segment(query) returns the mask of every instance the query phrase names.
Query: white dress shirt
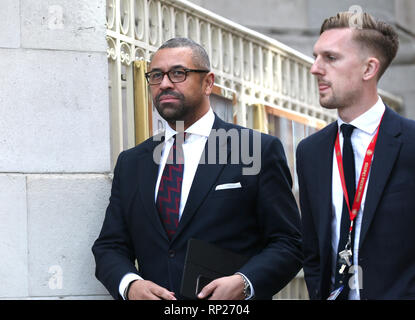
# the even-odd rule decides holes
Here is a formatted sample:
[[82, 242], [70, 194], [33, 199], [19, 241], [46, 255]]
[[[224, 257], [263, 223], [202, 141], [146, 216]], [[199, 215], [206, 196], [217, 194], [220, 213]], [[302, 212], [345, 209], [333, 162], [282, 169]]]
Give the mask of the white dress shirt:
[[[207, 140], [212, 129], [215, 118], [212, 108], [209, 111], [191, 126], [185, 130], [186, 134], [186, 138], [183, 144], [184, 166], [179, 215], [179, 219], [181, 218], [189, 193], [197, 168]], [[159, 168], [158, 177], [155, 189], [155, 196], [154, 200], [156, 201], [161, 178], [171, 148], [174, 142], [174, 135], [178, 133], [166, 123], [165, 128], [165, 144]]]
[[[376, 104], [363, 114], [349, 123], [355, 127], [352, 133], [351, 140], [355, 161], [356, 185], [357, 185], [362, 167], [367, 148], [375, 134], [380, 123], [382, 117], [385, 110], [385, 105], [379, 96]], [[333, 212], [331, 228], [332, 228], [332, 238], [331, 242], [332, 248], [332, 275], [331, 280], [333, 286], [336, 270], [337, 252], [340, 234], [340, 228], [344, 196], [336, 158], [335, 151], [333, 151], [332, 193], [332, 200]], [[354, 274], [350, 279], [354, 279], [354, 289], [352, 287], [349, 293], [349, 300], [360, 300], [359, 284], [358, 281], [361, 276], [359, 273], [360, 269], [358, 265], [359, 243], [362, 219], [365, 203], [366, 192], [370, 177], [370, 171], [363, 195], [360, 209], [354, 223], [355, 233], [353, 255]], [[341, 125], [345, 122], [338, 118], [339, 138], [341, 151], [343, 147], [343, 135], [340, 129]]]
[[[206, 114], [185, 130], [186, 134], [186, 138], [183, 144], [184, 166], [179, 215], [179, 221], [182, 215], [199, 162], [205, 147], [206, 142], [212, 129], [215, 118], [214, 111], [210, 108]], [[154, 194], [155, 194], [154, 201], [156, 201], [161, 178], [170, 150], [174, 142], [173, 136], [178, 133], [165, 122], [165, 138], [162, 156], [159, 168], [158, 176]], [[120, 282], [119, 291], [120, 295], [125, 299], [124, 294], [125, 290], [130, 282], [135, 280], [142, 279], [141, 277], [133, 273], [127, 273]], [[243, 275], [242, 275], [249, 283], [251, 287], [251, 295], [249, 298], [253, 296], [254, 290], [249, 280]]]

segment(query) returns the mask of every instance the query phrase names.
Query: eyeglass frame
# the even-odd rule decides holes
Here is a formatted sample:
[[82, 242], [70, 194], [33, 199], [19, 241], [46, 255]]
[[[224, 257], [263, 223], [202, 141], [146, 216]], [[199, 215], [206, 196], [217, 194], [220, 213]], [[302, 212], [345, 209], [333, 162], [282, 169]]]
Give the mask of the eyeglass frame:
[[[177, 68], [177, 67], [169, 70], [165, 72], [161, 71], [153, 71], [147, 72], [145, 73], [145, 77], [149, 85], [159, 85], [163, 80], [166, 74], [171, 83], [179, 83], [183, 82], [187, 79], [187, 75], [189, 72], [202, 73], [208, 73], [211, 71], [209, 70], [196, 69], [182, 68]], [[169, 73], [173, 71], [184, 71], [185, 75], [183, 80], [179, 81], [173, 81], [170, 77]], [[153, 72], [158, 72], [162, 74], [162, 76], [160, 82], [156, 83], [150, 83], [149, 77]]]

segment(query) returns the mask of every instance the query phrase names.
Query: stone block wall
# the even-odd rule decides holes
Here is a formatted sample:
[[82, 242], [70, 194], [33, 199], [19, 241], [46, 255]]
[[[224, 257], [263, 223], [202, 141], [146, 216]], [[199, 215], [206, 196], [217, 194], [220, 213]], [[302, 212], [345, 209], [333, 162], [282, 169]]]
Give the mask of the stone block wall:
[[94, 277], [95, 264], [91, 251], [91, 247], [99, 232], [107, 205], [111, 186], [110, 133], [110, 122], [108, 90], [108, 66], [106, 52], [105, 0], [1, 0], [0, 5], [0, 220], [0, 299], [108, 299], [108, 293]]

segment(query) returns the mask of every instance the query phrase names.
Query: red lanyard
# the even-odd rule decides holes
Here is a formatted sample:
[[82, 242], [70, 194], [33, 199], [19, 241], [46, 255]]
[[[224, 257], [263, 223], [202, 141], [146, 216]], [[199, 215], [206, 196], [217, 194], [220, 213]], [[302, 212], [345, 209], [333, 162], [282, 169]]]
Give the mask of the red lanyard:
[[372, 162], [373, 154], [374, 156], [375, 147], [380, 127], [381, 119], [375, 135], [372, 139], [367, 149], [364, 159], [358, 183], [354, 200], [353, 202], [352, 209], [350, 209], [349, 199], [346, 186], [343, 168], [343, 164], [342, 155], [340, 150], [339, 135], [338, 131], [335, 145], [335, 149], [338, 168], [341, 180], [342, 188], [349, 212], [351, 223], [349, 232], [351, 232], [353, 228], [353, 222], [358, 213], [361, 205], [363, 194], [368, 178]]

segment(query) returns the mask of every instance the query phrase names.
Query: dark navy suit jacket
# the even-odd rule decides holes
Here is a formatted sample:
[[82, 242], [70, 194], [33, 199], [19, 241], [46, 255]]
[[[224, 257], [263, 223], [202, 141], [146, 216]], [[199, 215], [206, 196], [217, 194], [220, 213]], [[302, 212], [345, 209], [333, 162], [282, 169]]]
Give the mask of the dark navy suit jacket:
[[[358, 262], [362, 270], [362, 288], [360, 292], [361, 299], [415, 299], [415, 122], [402, 117], [387, 107], [380, 127], [367, 189], [360, 237]], [[337, 129], [337, 121], [302, 141], [297, 148], [297, 169], [300, 191], [300, 202], [302, 218], [304, 265], [305, 277], [310, 297], [314, 299], [325, 299], [329, 296], [331, 268], [331, 251], [332, 183], [333, 152]]]
[[[96, 276], [105, 286], [114, 298], [120, 298], [118, 290], [121, 279], [126, 273], [133, 272], [174, 292], [179, 295], [187, 244], [190, 238], [201, 239], [223, 248], [252, 257], [239, 271], [248, 277], [254, 288], [256, 298], [269, 299], [289, 282], [300, 270], [302, 263], [300, 220], [298, 209], [291, 191], [292, 181], [281, 142], [276, 138], [262, 133], [260, 141], [261, 147], [260, 172], [256, 175], [242, 175], [242, 167], [251, 167], [242, 163], [232, 164], [230, 160], [231, 152], [231, 139], [224, 139], [223, 143], [227, 154], [227, 164], [199, 164], [177, 231], [173, 239], [169, 241], [158, 215], [155, 205], [154, 194], [158, 171], [158, 166], [153, 160], [153, 151], [163, 140], [150, 138], [136, 147], [121, 153], [116, 164], [110, 200], [101, 232], [92, 249], [96, 260]], [[244, 128], [224, 122], [216, 116], [213, 129], [235, 130], [240, 134]], [[216, 185], [241, 182], [241, 188], [222, 190], [215, 190]], [[133, 265], [136, 258], [138, 262], [139, 270]], [[249, 130], [251, 147], [253, 130]]]

